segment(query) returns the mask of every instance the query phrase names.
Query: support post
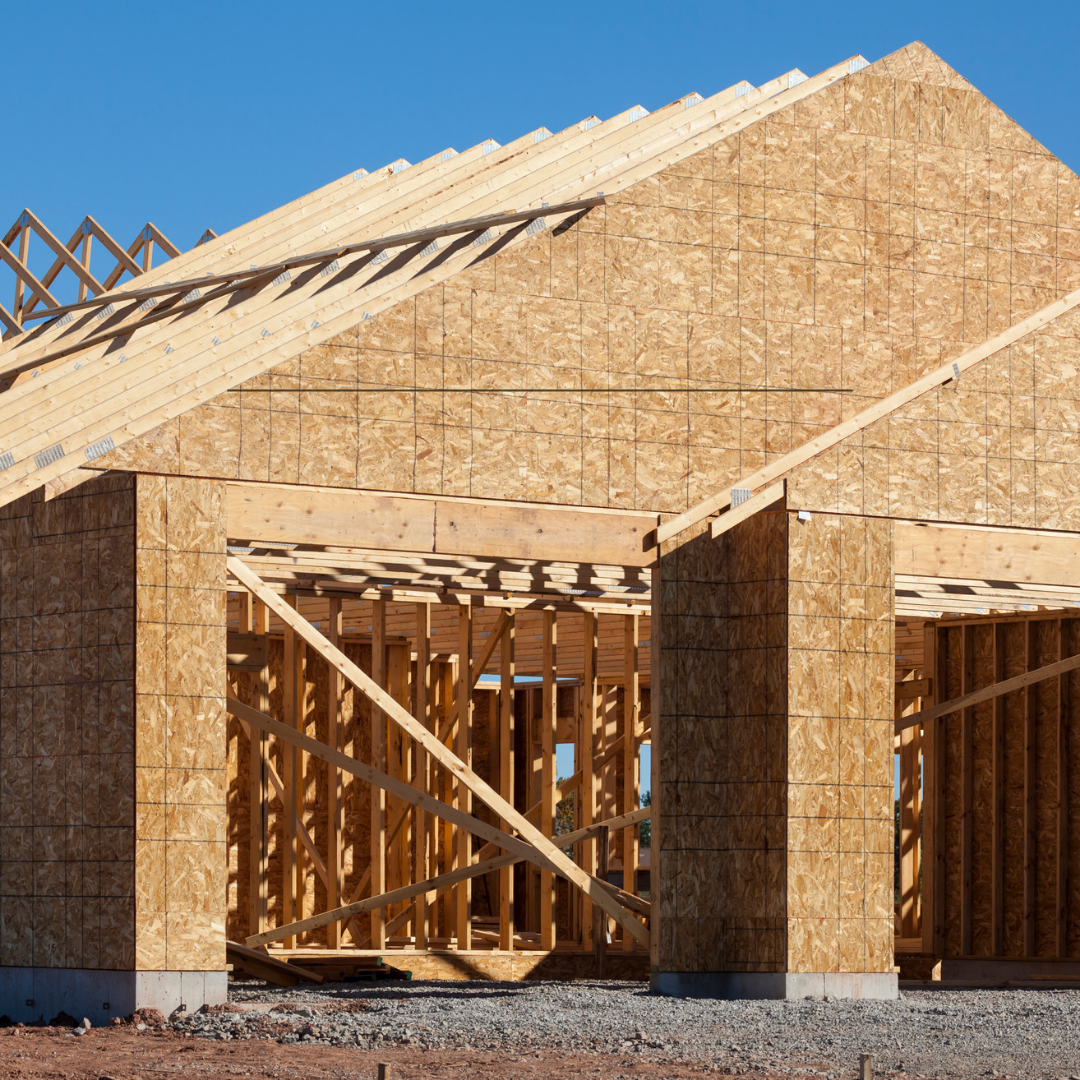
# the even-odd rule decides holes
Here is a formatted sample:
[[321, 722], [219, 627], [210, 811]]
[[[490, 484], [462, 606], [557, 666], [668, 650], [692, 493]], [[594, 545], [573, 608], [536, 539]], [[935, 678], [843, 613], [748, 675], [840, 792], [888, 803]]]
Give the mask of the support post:
[[[282, 826], [284, 837], [282, 865], [282, 922], [288, 924], [297, 921], [296, 882], [298, 859], [298, 838], [295, 813], [295, 794], [298, 782], [297, 776], [299, 757], [297, 748], [293, 745], [283, 745], [281, 749], [282, 757]], [[284, 629], [283, 694], [284, 723], [294, 729], [298, 728], [297, 701], [298, 664], [297, 659], [299, 640], [292, 628], [286, 625]], [[283, 940], [283, 948], [290, 949], [295, 946], [295, 938], [289, 937]], [[285, 600], [289, 607], [296, 608], [296, 596], [288, 595]]]
[[[386, 795], [384, 789], [372, 787], [370, 793], [370, 894], [374, 896], [386, 892]], [[386, 690], [386, 602], [381, 599], [372, 600], [372, 681], [381, 689]], [[381, 772], [386, 772], [386, 719], [382, 711], [374, 702], [370, 702], [371, 752], [371, 766]], [[381, 908], [370, 913], [371, 924], [370, 941], [372, 949], [385, 949], [385, 913]]]
[[[430, 732], [437, 729], [432, 690], [430, 657], [431, 609], [428, 603], [417, 603], [416, 608], [416, 643], [415, 716]], [[432, 877], [429, 847], [429, 815], [418, 806], [415, 810], [415, 862], [414, 880], [420, 881]], [[414, 920], [414, 940], [417, 949], [428, 949], [429, 915], [426, 892], [416, 897]], [[422, 746], [416, 743], [416, 784], [421, 791], [431, 794], [431, 759]]]
[[[460, 761], [470, 768], [472, 764], [473, 699], [471, 674], [473, 626], [471, 605], [461, 605], [458, 610], [458, 720], [456, 732], [455, 751]], [[471, 950], [472, 880], [468, 879], [456, 886], [456, 937], [458, 950]], [[471, 864], [471, 835], [463, 829], [456, 829], [457, 868], [464, 868]], [[466, 813], [472, 813], [472, 793], [460, 780], [455, 780], [456, 804]]]
[[[608, 939], [608, 920], [606, 915], [598, 906], [594, 906], [593, 930], [594, 950], [596, 961], [596, 978], [601, 979], [606, 978], [606, 958]], [[597, 841], [597, 869], [596, 876], [605, 883], [608, 879], [609, 845], [609, 827], [603, 826], [598, 830]]]
[[[555, 612], [544, 610], [543, 615], [543, 695], [541, 725], [541, 831], [546, 838], [553, 838], [556, 800], [555, 745], [557, 721], [557, 624]], [[557, 923], [554, 876], [548, 869], [542, 869], [540, 875], [540, 924], [541, 946], [544, 950], [553, 951], [556, 945]]]
[[[992, 955], [1000, 957], [1003, 953], [1004, 893], [1004, 829], [1005, 825], [1004, 806], [1004, 745], [1005, 695], [997, 695], [993, 701], [992, 763], [991, 912], [991, 943]], [[994, 625], [994, 679], [996, 683], [1005, 681], [1005, 624], [999, 622]]]
[[660, 569], [657, 565], [651, 572], [651, 593], [653, 600], [650, 617], [650, 759], [651, 766], [650, 791], [650, 901], [653, 913], [650, 919], [650, 966], [653, 971], [660, 970], [661, 910], [658, 885], [661, 873], [662, 843], [662, 800], [661, 767], [665, 729], [664, 720], [664, 691], [661, 674], [662, 640], [662, 582]]
[[[1057, 788], [1058, 810], [1057, 818], [1056, 909], [1056, 953], [1059, 958], [1067, 957], [1068, 947], [1069, 826], [1068, 815], [1069, 801], [1068, 734], [1070, 676], [1066, 674], [1058, 676], [1057, 697]], [[1057, 622], [1058, 636], [1058, 659], [1064, 661], [1071, 653], [1068, 640], [1070, 622], [1060, 618]]]
[[[639, 615], [633, 614], [624, 617], [624, 656], [623, 715], [624, 723], [623, 770], [624, 780], [622, 813], [630, 813], [638, 808], [640, 784], [640, 766], [638, 754], [639, 726]], [[623, 830], [623, 890], [633, 895], [637, 894], [637, 869], [639, 858], [638, 831], [636, 826]], [[624, 951], [634, 951], [635, 939], [625, 932], [622, 936]]]
[[[972, 900], [973, 820], [973, 800], [974, 778], [973, 752], [974, 742], [973, 734], [974, 714], [973, 706], [961, 709], [961, 778], [962, 800], [961, 835], [961, 906], [960, 919], [962, 955], [972, 955], [972, 924], [973, 904]], [[961, 696], [966, 695], [974, 689], [974, 627], [966, 624], [961, 631]]]
[[[327, 763], [327, 808], [328, 822], [327, 845], [327, 906], [332, 908], [342, 905], [342, 848], [344, 833], [344, 813], [341, 772], [334, 766]], [[341, 674], [331, 665], [327, 665], [328, 681], [328, 741], [335, 750], [342, 750], [342, 726], [343, 680]], [[340, 598], [332, 597], [329, 601], [328, 638], [336, 648], [342, 648], [342, 610]], [[332, 923], [327, 925], [327, 947], [333, 950], [340, 947], [341, 923]]]
[[[1036, 823], [1037, 809], [1036, 802], [1037, 794], [1036, 785], [1038, 684], [1031, 684], [1024, 690], [1024, 741], [1023, 868], [1023, 927], [1025, 956], [1035, 956]], [[1030, 620], [1025, 626], [1026, 670], [1031, 671], [1038, 667], [1036, 623]]]
[[[499, 743], [499, 762], [500, 794], [510, 805], [514, 805], [515, 675], [516, 662], [515, 658], [516, 628], [513, 614], [511, 622], [504, 634], [500, 648]], [[514, 905], [514, 867], [510, 865], [499, 870], [499, 924], [500, 950], [513, 951], [515, 918]], [[500, 818], [500, 826], [509, 832], [509, 822]]]
[[[597, 733], [598, 694], [597, 679], [598, 637], [598, 618], [594, 612], [585, 612], [583, 616], [583, 644], [584, 652], [582, 725], [581, 730], [581, 765], [582, 779], [577, 798], [581, 808], [579, 827], [586, 828], [594, 822], [596, 810], [596, 777], [594, 767]], [[597, 853], [595, 840], [589, 837], [579, 847], [579, 860], [585, 871], [594, 876], [597, 872]], [[592, 946], [594, 938], [593, 906], [587, 897], [582, 897], [582, 920], [583, 946], [587, 949]]]

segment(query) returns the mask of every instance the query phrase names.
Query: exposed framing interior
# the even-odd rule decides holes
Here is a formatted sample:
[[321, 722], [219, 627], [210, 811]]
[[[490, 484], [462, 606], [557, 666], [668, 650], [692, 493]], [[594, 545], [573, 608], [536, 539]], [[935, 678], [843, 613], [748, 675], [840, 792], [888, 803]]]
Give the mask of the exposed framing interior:
[[[603, 974], [609, 947], [645, 972], [648, 961], [648, 855], [642, 858], [641, 747], [651, 742], [651, 568], [547, 559], [576, 547], [610, 556], [626, 550], [641, 565], [642, 516], [549, 511], [469, 501], [473, 534], [487, 519], [491, 538], [461, 537], [450, 501], [334, 493], [236, 484], [230, 486], [229, 697], [230, 937], [291, 957], [350, 956], [419, 952], [559, 954]], [[598, 882], [623, 914], [621, 924], [521, 844], [507, 852], [484, 833], [512, 825], [369, 698], [304, 636], [302, 626], [334, 646], [545, 837], [558, 839], [590, 882]], [[439, 509], [449, 536], [441, 546], [502, 547], [526, 558], [356, 549], [318, 542], [345, 536], [356, 513], [366, 515], [365, 536], [396, 535], [399, 549], [420, 531], [436, 541]], [[354, 761], [387, 774], [390, 790], [350, 772]], [[572, 775], [559, 777], [555, 749], [573, 748]], [[401, 783], [429, 796], [426, 805], [411, 804], [399, 794]], [[298, 623], [267, 602], [269, 595], [280, 597]], [[301, 746], [285, 730], [309, 737]]]

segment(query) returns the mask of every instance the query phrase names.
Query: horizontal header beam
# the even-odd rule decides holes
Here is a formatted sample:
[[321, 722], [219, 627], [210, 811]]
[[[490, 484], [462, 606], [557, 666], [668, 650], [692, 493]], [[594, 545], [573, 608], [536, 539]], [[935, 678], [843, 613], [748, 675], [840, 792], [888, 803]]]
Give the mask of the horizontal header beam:
[[646, 568], [655, 564], [655, 551], [643, 551], [642, 539], [657, 524], [657, 515], [452, 498], [426, 498], [338, 489], [236, 482], [227, 483], [227, 534], [231, 543], [265, 541], [327, 546], [376, 548], [384, 550]]

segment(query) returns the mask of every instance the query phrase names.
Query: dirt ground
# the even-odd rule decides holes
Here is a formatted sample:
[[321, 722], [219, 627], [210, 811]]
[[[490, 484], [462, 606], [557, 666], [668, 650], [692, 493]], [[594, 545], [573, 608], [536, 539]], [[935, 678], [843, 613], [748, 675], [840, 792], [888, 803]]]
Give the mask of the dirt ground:
[[698, 1062], [651, 1061], [641, 1055], [566, 1055], [553, 1052], [505, 1053], [427, 1051], [404, 1048], [370, 1052], [326, 1046], [285, 1045], [263, 1040], [226, 1044], [170, 1031], [136, 1031], [131, 1026], [94, 1029], [83, 1036], [72, 1036], [69, 1028], [8, 1028], [0, 1030], [0, 1077], [21, 1080], [68, 1077], [72, 1080], [144, 1080], [151, 1076], [179, 1075], [207, 1080], [234, 1080], [240, 1076], [276, 1080], [333, 1080], [351, 1078], [376, 1080], [378, 1062], [388, 1063], [392, 1080], [427, 1080], [431, 1078], [477, 1078], [481, 1080], [526, 1077], [532, 1080], [569, 1080], [572, 1076], [605, 1080], [681, 1080], [706, 1073], [792, 1079], [809, 1076], [856, 1077], [857, 1066], [832, 1072], [826, 1064], [811, 1073], [800, 1069], [779, 1073], [706, 1066]]

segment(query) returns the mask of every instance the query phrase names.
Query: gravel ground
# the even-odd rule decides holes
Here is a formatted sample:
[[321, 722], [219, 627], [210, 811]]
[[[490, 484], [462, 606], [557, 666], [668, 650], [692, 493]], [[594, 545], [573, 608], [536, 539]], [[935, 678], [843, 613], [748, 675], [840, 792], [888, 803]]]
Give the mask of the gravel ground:
[[639, 983], [392, 982], [379, 984], [331, 983], [319, 987], [282, 989], [242, 983], [230, 988], [230, 1005], [175, 1020], [175, 1031], [217, 1040], [273, 1039], [284, 1044], [325, 1045], [369, 1050], [468, 1051], [536, 1055], [549, 1052], [582, 1054], [581, 1074], [623, 1075], [612, 1070], [617, 1063], [694, 1063], [708, 1070], [835, 1077], [855, 1076], [859, 1053], [872, 1052], [875, 1075], [1080, 1078], [1080, 990], [910, 990], [895, 1002], [678, 1000], [650, 995]]

